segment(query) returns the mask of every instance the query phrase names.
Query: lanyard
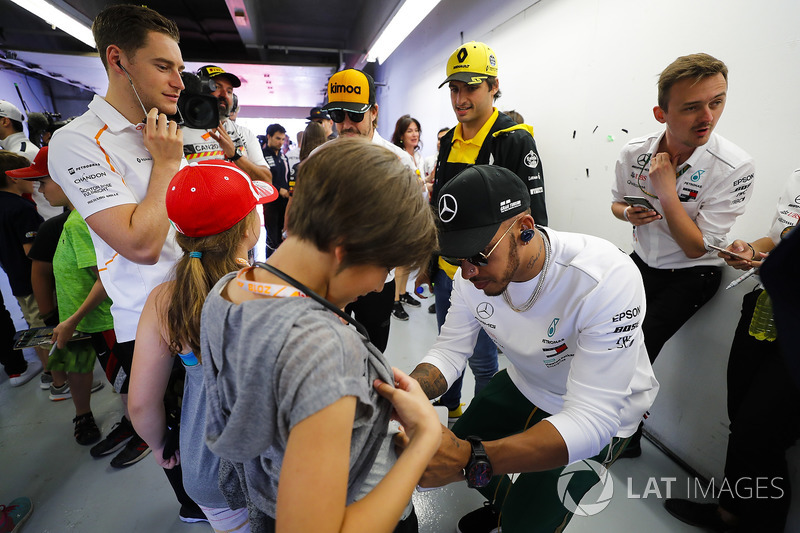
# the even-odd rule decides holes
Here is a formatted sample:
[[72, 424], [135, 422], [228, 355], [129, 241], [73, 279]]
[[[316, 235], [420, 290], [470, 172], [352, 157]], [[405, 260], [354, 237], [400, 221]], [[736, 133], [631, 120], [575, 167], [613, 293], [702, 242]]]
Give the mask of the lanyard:
[[268, 283], [246, 279], [246, 276], [254, 270], [255, 266], [249, 266], [240, 270], [236, 277], [236, 281], [239, 287], [256, 294], [269, 297], [308, 297], [305, 293], [297, 288], [282, 284]]

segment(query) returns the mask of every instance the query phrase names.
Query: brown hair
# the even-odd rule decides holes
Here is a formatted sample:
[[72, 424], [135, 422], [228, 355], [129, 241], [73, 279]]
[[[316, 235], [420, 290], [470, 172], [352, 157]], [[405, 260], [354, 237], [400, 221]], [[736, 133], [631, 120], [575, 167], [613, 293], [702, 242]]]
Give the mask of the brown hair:
[[92, 30], [98, 52], [105, 68], [109, 69], [106, 58], [106, 50], [111, 45], [116, 45], [130, 57], [146, 45], [149, 32], [156, 32], [164, 34], [179, 42], [180, 38], [178, 27], [174, 22], [148, 7], [134, 5], [122, 4], [108, 7], [102, 11], [96, 16], [92, 25]]
[[[226, 274], [240, 269], [235, 260], [235, 251], [244, 239], [245, 233], [257, 215], [254, 209], [245, 218], [223, 233], [205, 237], [189, 237], [177, 232], [176, 239], [184, 254], [173, 268], [175, 276], [173, 290], [163, 298], [168, 301], [159, 302], [159, 316], [164, 316], [163, 305], [167, 305], [166, 326], [170, 352], [174, 355], [183, 351], [185, 345], [190, 347], [199, 361], [201, 311], [206, 297], [213, 286]], [[190, 257], [189, 252], [202, 252], [201, 258]]]
[[499, 88], [499, 84], [497, 82], [498, 77], [494, 76], [489, 76], [484, 80], [487, 84], [490, 92], [497, 84], [498, 89], [496, 93], [495, 93], [493, 97], [493, 101], [495, 101], [501, 97], [501, 92]]
[[302, 133], [302, 140], [299, 158], [301, 162], [305, 160], [315, 148], [325, 143], [327, 139], [325, 133], [324, 127], [320, 124], [315, 122], [310, 122]]
[[696, 84], [706, 77], [722, 74], [727, 83], [728, 67], [721, 61], [705, 53], [698, 53], [679, 57], [663, 70], [658, 81], [658, 105], [666, 112], [668, 107], [670, 90], [675, 83], [685, 79], [694, 79]]
[[17, 153], [4, 150], [0, 150], [0, 188], [8, 188], [12, 182], [8, 181], [12, 179], [6, 175], [6, 171], [19, 169], [28, 167], [31, 163], [27, 158]]
[[436, 229], [431, 211], [424, 199], [416, 175], [399, 161], [398, 157], [387, 149], [362, 138], [338, 138], [327, 143], [312, 155], [301, 165], [288, 221], [289, 233], [313, 244], [320, 250], [327, 251], [336, 246], [342, 246], [346, 252], [342, 267], [364, 264], [388, 267], [406, 266], [413, 267], [426, 265], [437, 244]]
[[[395, 129], [392, 136], [392, 143], [401, 148], [406, 149], [403, 145], [403, 136], [412, 122], [415, 123], [421, 136], [421, 126], [418, 120], [407, 114], [400, 117], [396, 123]], [[420, 140], [415, 150], [420, 150], [422, 144]]]

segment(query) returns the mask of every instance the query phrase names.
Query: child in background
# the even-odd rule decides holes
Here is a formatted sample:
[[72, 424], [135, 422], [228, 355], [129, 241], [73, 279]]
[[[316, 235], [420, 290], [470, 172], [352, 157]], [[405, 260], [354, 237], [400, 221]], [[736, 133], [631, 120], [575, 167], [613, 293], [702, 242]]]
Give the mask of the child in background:
[[[201, 329], [205, 389], [207, 394], [206, 441], [210, 450], [231, 463], [238, 479], [221, 479], [220, 487], [230, 501], [248, 499], [252, 530], [287, 532], [369, 532], [416, 531], [416, 517], [408, 504], [413, 490], [441, 440], [441, 428], [436, 413], [416, 381], [393, 368], [361, 332], [364, 328], [340, 310], [361, 295], [382, 290], [388, 271], [395, 267], [424, 264], [437, 244], [432, 213], [420, 193], [416, 177], [388, 150], [363, 139], [348, 138], [328, 142], [301, 164], [286, 239], [267, 261], [223, 277], [209, 293], [203, 311]], [[388, 431], [392, 406], [413, 443], [397, 458]], [[404, 231], [397, 232], [397, 220], [402, 221]], [[406, 509], [408, 518], [397, 524]]]
[[[230, 509], [218, 486], [219, 459], [211, 453], [205, 445], [203, 434], [206, 408], [200, 347], [200, 314], [208, 291], [223, 275], [247, 265], [248, 252], [257, 242], [260, 231], [260, 220], [254, 208], [278, 198], [278, 192], [266, 182], [254, 182], [233, 164], [218, 160], [189, 165], [176, 174], [168, 186], [166, 197], [167, 214], [177, 230], [176, 239], [184, 253], [174, 268], [174, 279], [157, 286], [149, 295], [138, 325], [129, 393], [129, 407], [133, 425], [152, 450], [159, 466], [169, 469], [182, 463], [183, 485], [188, 495], [198, 504], [216, 531], [234, 531], [244, 533], [249, 531], [247, 509]], [[171, 444], [163, 399], [176, 354], [186, 368], [180, 422], [180, 449]]]
[[[43, 219], [37, 212], [33, 202], [22, 197], [23, 194], [33, 194], [33, 183], [7, 178], [6, 171], [28, 167], [30, 163], [28, 159], [16, 153], [0, 150], [0, 265], [7, 275], [12, 292], [16, 298], [29, 327], [43, 327], [44, 325], [34, 298], [31, 282], [31, 262], [27, 256]], [[47, 360], [47, 349], [36, 348], [40, 362], [26, 362], [21, 351], [4, 351], [2, 364], [12, 387], [20, 386], [40, 373]]]
[[[75, 409], [74, 436], [80, 445], [88, 445], [100, 440], [100, 432], [94, 420], [90, 405], [90, 394], [103, 386], [101, 381], [92, 381], [96, 355], [108, 350], [106, 336], [113, 327], [110, 312], [110, 301], [98, 277], [94, 250], [86, 224], [72, 206], [60, 187], [50, 178], [47, 167], [47, 146], [37, 154], [34, 164], [29, 167], [8, 172], [9, 176], [20, 180], [39, 181], [39, 190], [53, 207], [68, 207], [69, 212], [52, 255], [52, 273], [54, 277], [57, 300], [57, 318], [53, 336], [54, 347], [49, 357], [48, 366], [53, 376], [53, 382], [50, 386], [50, 399], [57, 401], [72, 398]], [[76, 331], [91, 335], [92, 340], [87, 339], [68, 342]], [[50, 219], [45, 224], [51, 223], [55, 219]], [[96, 352], [95, 345], [101, 346]]]

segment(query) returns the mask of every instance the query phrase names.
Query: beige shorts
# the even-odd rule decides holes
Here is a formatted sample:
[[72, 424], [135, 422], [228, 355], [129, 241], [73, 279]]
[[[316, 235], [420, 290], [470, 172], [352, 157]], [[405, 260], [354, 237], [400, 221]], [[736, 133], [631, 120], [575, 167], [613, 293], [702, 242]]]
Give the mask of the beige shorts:
[[45, 325], [42, 318], [36, 301], [33, 294], [31, 294], [23, 297], [15, 296], [22, 311], [24, 317], [30, 328], [44, 327]]

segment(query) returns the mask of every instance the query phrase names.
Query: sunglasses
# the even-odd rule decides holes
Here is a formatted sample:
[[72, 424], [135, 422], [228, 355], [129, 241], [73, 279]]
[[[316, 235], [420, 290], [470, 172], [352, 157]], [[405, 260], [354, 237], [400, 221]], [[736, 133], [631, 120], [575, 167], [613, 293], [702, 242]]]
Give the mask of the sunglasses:
[[363, 121], [365, 113], [359, 113], [348, 111], [341, 109], [329, 109], [328, 113], [331, 119], [336, 123], [340, 123], [344, 122], [346, 116], [354, 123], [359, 123]]
[[449, 264], [457, 267], [461, 266], [463, 261], [466, 261], [476, 266], [487, 266], [491, 255], [504, 238], [516, 224], [516, 219], [504, 233], [487, 254], [480, 252], [470, 257], [464, 258], [458, 258], [445, 256], [441, 256], [442, 259]]

